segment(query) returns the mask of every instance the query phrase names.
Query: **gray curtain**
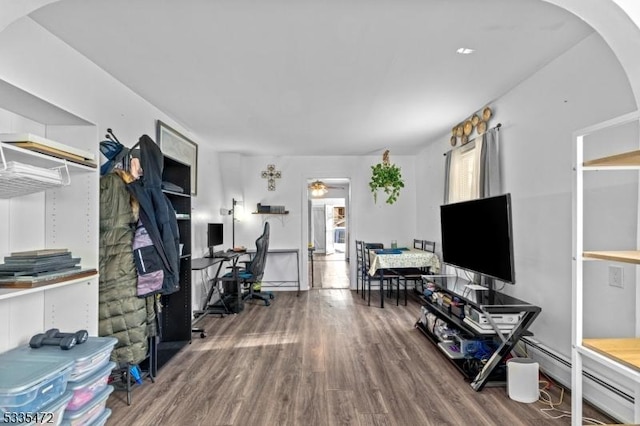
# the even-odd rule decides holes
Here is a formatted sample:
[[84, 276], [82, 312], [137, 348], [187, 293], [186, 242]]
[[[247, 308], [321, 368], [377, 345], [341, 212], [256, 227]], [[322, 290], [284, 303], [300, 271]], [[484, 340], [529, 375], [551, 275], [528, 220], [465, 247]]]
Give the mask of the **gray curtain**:
[[450, 150], [445, 153], [445, 168], [444, 191], [444, 204], [448, 204], [449, 202], [449, 193], [450, 177], [451, 159], [451, 155], [452, 151]]
[[480, 198], [489, 197], [502, 194], [502, 187], [499, 158], [499, 128], [492, 128], [483, 135], [483, 140], [481, 156], [480, 160], [481, 164], [480, 173]]

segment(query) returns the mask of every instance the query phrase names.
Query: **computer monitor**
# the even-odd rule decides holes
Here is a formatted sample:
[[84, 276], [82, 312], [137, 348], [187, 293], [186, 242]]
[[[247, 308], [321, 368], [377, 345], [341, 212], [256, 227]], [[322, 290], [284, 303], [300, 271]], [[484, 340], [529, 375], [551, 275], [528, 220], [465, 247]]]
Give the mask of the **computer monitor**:
[[223, 244], [223, 223], [209, 223], [207, 230], [207, 245], [209, 249], [209, 256], [213, 258], [214, 247]]

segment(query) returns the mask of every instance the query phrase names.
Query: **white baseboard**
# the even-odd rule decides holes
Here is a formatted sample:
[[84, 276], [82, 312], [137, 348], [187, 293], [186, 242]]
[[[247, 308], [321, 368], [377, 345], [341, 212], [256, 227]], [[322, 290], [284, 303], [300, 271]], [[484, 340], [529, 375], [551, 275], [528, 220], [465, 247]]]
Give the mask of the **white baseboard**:
[[[605, 378], [603, 369], [599, 368], [600, 373], [596, 374], [585, 365], [585, 373], [583, 381], [583, 396], [585, 400], [609, 416], [623, 423], [633, 423], [634, 413], [633, 393], [630, 389], [634, 386], [633, 382], [622, 376], [617, 375], [613, 372]], [[541, 370], [547, 375], [565, 388], [570, 390], [571, 380], [571, 360], [532, 338], [526, 338], [520, 339], [526, 343], [529, 357], [538, 362]]]

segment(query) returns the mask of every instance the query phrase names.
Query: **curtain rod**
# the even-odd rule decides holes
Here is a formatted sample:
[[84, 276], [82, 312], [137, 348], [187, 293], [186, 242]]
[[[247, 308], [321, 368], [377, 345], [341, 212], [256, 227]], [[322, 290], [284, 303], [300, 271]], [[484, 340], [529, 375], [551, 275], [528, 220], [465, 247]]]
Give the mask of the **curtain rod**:
[[[487, 132], [495, 129], [499, 131], [499, 130], [503, 124], [499, 123], [497, 125], [492, 128], [488, 129]], [[444, 153], [443, 152], [443, 156], [446, 156], [447, 154], [447, 152], [449, 152], [457, 148], [453, 148], [448, 151]], [[459, 148], [461, 147], [456, 147]]]

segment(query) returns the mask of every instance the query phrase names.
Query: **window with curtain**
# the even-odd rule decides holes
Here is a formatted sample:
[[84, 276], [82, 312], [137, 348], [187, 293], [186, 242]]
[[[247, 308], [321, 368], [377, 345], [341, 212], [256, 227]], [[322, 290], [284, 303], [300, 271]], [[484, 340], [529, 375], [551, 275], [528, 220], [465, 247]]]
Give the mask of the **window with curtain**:
[[479, 198], [480, 194], [480, 164], [482, 145], [482, 138], [478, 137], [473, 141], [462, 147], [451, 152], [451, 159], [449, 175], [449, 183], [448, 202], [451, 203]]
[[446, 153], [445, 180], [445, 187], [444, 200], [445, 204], [498, 195], [502, 193], [499, 160], [499, 132], [497, 127], [473, 140], [466, 145]]

